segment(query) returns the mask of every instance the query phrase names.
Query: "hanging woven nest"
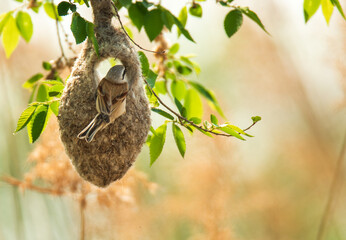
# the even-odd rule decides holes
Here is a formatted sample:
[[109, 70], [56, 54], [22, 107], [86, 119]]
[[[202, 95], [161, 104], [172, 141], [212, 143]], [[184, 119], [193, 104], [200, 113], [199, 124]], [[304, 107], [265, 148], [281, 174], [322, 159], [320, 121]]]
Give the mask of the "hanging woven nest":
[[[140, 64], [137, 53], [122, 30], [112, 26], [111, 21], [114, 15], [110, 0], [91, 0], [93, 11], [96, 37], [99, 45], [99, 55], [98, 57], [91, 42], [87, 41], [74, 65], [71, 75], [67, 82], [62, 98], [58, 116], [60, 131], [60, 135], [66, 151], [77, 171], [84, 179], [100, 187], [105, 187], [114, 181], [121, 178], [133, 164], [145, 141], [150, 127], [150, 113], [149, 104], [143, 89]], [[95, 100], [95, 94], [97, 85], [95, 69], [100, 62], [111, 57], [116, 58], [125, 66], [127, 78], [134, 82], [126, 99], [126, 113], [121, 116], [96, 135], [92, 142], [88, 143], [84, 140], [78, 139], [77, 135], [97, 115]]]

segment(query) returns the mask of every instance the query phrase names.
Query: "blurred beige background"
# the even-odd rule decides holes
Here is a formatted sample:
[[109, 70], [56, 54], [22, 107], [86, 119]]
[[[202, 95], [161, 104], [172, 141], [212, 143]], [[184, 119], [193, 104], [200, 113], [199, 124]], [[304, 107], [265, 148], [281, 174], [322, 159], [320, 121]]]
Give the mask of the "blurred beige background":
[[[223, 20], [228, 10], [216, 6], [213, 1], [203, 2], [203, 19], [189, 17], [187, 27], [198, 44], [192, 44], [181, 37], [181, 54], [196, 54], [195, 60], [201, 65], [202, 73], [195, 79], [214, 91], [231, 122], [244, 128], [251, 124], [251, 116], [260, 115], [262, 119], [250, 132], [254, 137], [244, 142], [229, 138], [216, 137], [212, 139], [196, 132], [192, 138], [186, 131], [187, 149], [185, 160], [181, 158], [175, 146], [170, 129], [164, 150], [157, 162], [150, 169], [148, 149], [146, 145], [136, 164], [137, 171], [145, 173], [149, 181], [158, 185], [154, 195], [146, 188], [140, 187], [140, 178], [136, 178], [130, 186], [126, 179], [120, 181], [119, 187], [123, 192], [130, 191], [131, 201], [126, 201], [126, 197], [115, 204], [108, 205], [89, 197], [85, 215], [86, 239], [284, 239], [316, 239], [346, 129], [345, 91], [346, 63], [346, 23], [335, 9], [328, 27], [320, 9], [308, 23], [304, 23], [302, 0], [289, 1], [268, 1], [264, 2], [242, 1], [239, 5], [248, 6], [257, 13], [272, 36], [267, 35], [254, 23], [245, 17], [241, 30], [229, 40], [223, 30]], [[59, 54], [54, 21], [43, 15], [42, 9], [40, 15], [32, 14], [34, 23], [34, 35], [29, 45], [22, 40], [10, 59], [6, 59], [2, 46], [0, 50], [0, 106], [2, 110], [0, 130], [0, 175], [9, 175], [21, 179], [33, 164], [25, 162], [28, 154], [37, 144], [29, 145], [25, 130], [12, 136], [19, 115], [26, 106], [29, 93], [21, 87], [22, 83], [32, 75], [41, 71], [41, 62], [57, 58]], [[77, 200], [70, 196], [57, 197], [28, 190], [23, 193], [16, 188], [0, 182], [0, 239], [79, 239], [80, 219]], [[346, 239], [346, 195], [344, 173], [337, 186], [332, 211], [327, 222], [323, 239]], [[177, 14], [184, 2], [162, 1], [165, 6]], [[0, 14], [19, 5], [13, 1], [0, 1]], [[146, 48], [154, 48], [142, 33], [135, 36], [136, 41]], [[153, 125], [161, 123], [162, 119], [153, 114]], [[166, 34], [171, 43], [177, 41], [174, 34]], [[71, 18], [67, 17], [64, 24], [68, 33]], [[49, 131], [56, 132], [53, 119]], [[90, 17], [89, 9], [83, 9], [82, 13]], [[205, 105], [206, 119], [211, 110]], [[345, 2], [341, 3], [346, 10]]]

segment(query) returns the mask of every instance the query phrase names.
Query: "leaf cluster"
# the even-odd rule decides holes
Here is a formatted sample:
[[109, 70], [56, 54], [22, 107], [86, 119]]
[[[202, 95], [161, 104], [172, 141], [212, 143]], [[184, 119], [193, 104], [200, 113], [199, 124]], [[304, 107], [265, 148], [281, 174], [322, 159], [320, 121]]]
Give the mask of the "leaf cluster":
[[339, 0], [304, 0], [304, 12], [305, 22], [307, 23], [310, 19], [317, 11], [320, 7], [321, 5], [322, 11], [322, 12], [327, 23], [328, 25], [334, 9], [334, 7], [336, 7], [342, 17], [346, 20], [346, 18], [340, 3]]
[[44, 70], [51, 71], [47, 76], [51, 77], [51, 79], [44, 77], [43, 73], [38, 73], [29, 78], [22, 86], [31, 92], [29, 100], [28, 107], [24, 110], [19, 118], [15, 132], [16, 133], [21, 130], [27, 127], [27, 130], [29, 138], [29, 142], [32, 143], [36, 141], [44, 130], [47, 123], [52, 113], [58, 116], [58, 110], [60, 102], [60, 98], [64, 88], [64, 82], [57, 73], [57, 71], [52, 67], [51, 63], [47, 62], [43, 62], [42, 66]]
[[[151, 133], [148, 137], [147, 141], [150, 151], [150, 162], [151, 166], [155, 162], [162, 152], [165, 141], [167, 128], [167, 124], [171, 123], [174, 139], [181, 156], [184, 157], [186, 150], [186, 146], [184, 134], [179, 126], [184, 127], [190, 134], [197, 130], [210, 137], [214, 135], [233, 136], [244, 141], [246, 139], [242, 136], [253, 137], [240, 128], [227, 122], [220, 124], [218, 118], [213, 114], [210, 115], [210, 123], [206, 120], [202, 121], [204, 108], [203, 101], [206, 101], [222, 118], [226, 118], [213, 92], [197, 82], [190, 80], [194, 74], [197, 75], [201, 72], [198, 64], [192, 61], [190, 56], [178, 56], [176, 55], [179, 50], [179, 44], [172, 45], [167, 54], [166, 60], [164, 62], [164, 74], [159, 77], [150, 67], [149, 61], [143, 52], [138, 52], [141, 63], [143, 76], [147, 81], [146, 92], [153, 111], [166, 119], [164, 123], [156, 129], [151, 128]], [[168, 96], [171, 100], [172, 107], [168, 107], [159, 97], [159, 95]], [[253, 119], [253, 124], [259, 121], [260, 117]]]

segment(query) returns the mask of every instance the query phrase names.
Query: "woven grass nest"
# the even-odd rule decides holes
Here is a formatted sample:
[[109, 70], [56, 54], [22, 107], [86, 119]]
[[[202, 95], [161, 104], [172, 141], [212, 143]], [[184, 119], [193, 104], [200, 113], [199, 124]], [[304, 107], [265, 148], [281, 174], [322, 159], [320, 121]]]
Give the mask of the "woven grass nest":
[[[149, 104], [144, 92], [140, 64], [137, 53], [122, 30], [114, 27], [111, 22], [113, 16], [112, 7], [110, 0], [91, 0], [93, 11], [96, 37], [99, 45], [99, 55], [98, 57], [91, 42], [87, 41], [75, 63], [61, 99], [58, 116], [61, 139], [76, 171], [86, 180], [100, 187], [105, 187], [114, 181], [121, 178], [133, 164], [145, 141], [150, 127], [150, 113]], [[126, 113], [121, 116], [96, 135], [92, 142], [88, 143], [84, 140], [78, 139], [77, 134], [96, 116], [95, 94], [97, 85], [95, 69], [99, 63], [109, 57], [113, 57], [120, 61], [125, 66], [127, 77], [133, 81], [133, 85], [126, 99]]]

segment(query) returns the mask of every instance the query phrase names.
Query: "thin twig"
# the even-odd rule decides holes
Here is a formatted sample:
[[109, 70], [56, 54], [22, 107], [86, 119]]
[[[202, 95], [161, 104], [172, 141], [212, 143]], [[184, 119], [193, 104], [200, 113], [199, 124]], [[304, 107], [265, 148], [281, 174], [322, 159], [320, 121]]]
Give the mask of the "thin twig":
[[133, 40], [128, 34], [124, 28], [124, 27], [119, 14], [118, 11], [118, 10], [114, 3], [111, 0], [111, 3], [113, 6], [114, 7], [116, 16], [120, 24], [123, 31], [126, 35], [132, 42], [134, 44], [139, 48], [142, 50], [153, 53], [160, 54], [164, 54], [165, 52], [166, 51], [158, 52], [146, 49], [142, 47]]
[[72, 48], [73, 44], [70, 40], [69, 42], [68, 35], [65, 30], [62, 24], [59, 22], [60, 26], [61, 29], [63, 34], [64, 34], [66, 44], [68, 45], [69, 50], [75, 54], [77, 54], [76, 50], [74, 48], [73, 50], [73, 46]]
[[51, 4], [52, 3], [54, 9], [53, 10], [55, 16], [55, 20], [56, 28], [58, 39], [59, 46], [61, 53], [61, 55], [66, 62], [67, 62], [67, 59], [64, 53], [64, 50], [62, 44], [60, 35], [59, 26], [58, 16], [55, 10], [54, 0], [51, 0]]
[[335, 199], [336, 194], [339, 181], [341, 178], [342, 174], [342, 170], [343, 160], [345, 159], [346, 139], [346, 132], [344, 138], [343, 142], [339, 156], [337, 162], [331, 186], [329, 191], [328, 200], [326, 205], [324, 209], [323, 215], [318, 229], [317, 240], [321, 240], [324, 234], [328, 218], [332, 212], [332, 205]]
[[244, 132], [248, 130], [254, 126], [258, 121], [254, 122], [247, 128], [242, 130], [244, 131]]
[[[216, 135], [220, 136], [224, 136], [231, 137], [232, 135], [221, 133], [214, 132], [213, 130], [209, 130], [202, 127], [187, 119], [176, 112], [166, 105], [159, 97], [151, 87], [148, 83], [145, 78], [143, 78], [146, 84], [157, 99], [164, 107], [172, 113], [180, 119], [178, 120], [182, 120], [186, 122], [187, 122], [196, 128], [197, 128], [205, 132], [207, 132]], [[244, 131], [248, 130], [257, 123], [255, 121], [252, 125], [245, 130], [242, 131]]]
[[53, 190], [55, 189], [41, 187], [33, 185], [34, 184], [24, 182], [12, 177], [6, 176], [2, 176], [0, 179], [0, 180], [13, 186], [20, 187], [24, 186], [25, 188], [26, 189], [27, 189], [42, 193], [56, 195], [61, 195], [62, 193], [61, 191]]

